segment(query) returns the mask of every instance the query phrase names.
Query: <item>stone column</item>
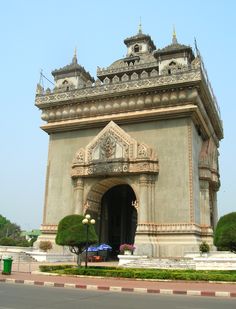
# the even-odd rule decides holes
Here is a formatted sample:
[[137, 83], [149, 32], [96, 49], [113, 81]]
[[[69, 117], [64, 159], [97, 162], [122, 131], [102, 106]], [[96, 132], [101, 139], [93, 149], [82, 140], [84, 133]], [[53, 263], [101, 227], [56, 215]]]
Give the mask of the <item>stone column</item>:
[[149, 194], [149, 189], [148, 176], [145, 174], [141, 174], [139, 180], [139, 210], [138, 223], [147, 223], [148, 221], [148, 212]]
[[84, 182], [82, 178], [77, 178], [76, 181], [74, 188], [74, 213], [77, 214], [83, 214], [83, 205], [84, 203], [83, 198], [84, 186]]
[[135, 238], [135, 242], [136, 248], [135, 253], [136, 255], [151, 256], [158, 256], [158, 249], [157, 240], [155, 235], [155, 231], [153, 231], [153, 227], [150, 220], [153, 220], [153, 193], [154, 191], [152, 187], [153, 183], [153, 179], [151, 175], [141, 174], [139, 180], [139, 188], [138, 219], [138, 223]]
[[200, 180], [200, 215], [201, 225], [211, 226], [210, 219], [210, 207], [209, 188], [209, 182], [206, 180]]
[[213, 229], [215, 229], [218, 221], [218, 216], [217, 201], [217, 192], [213, 190], [212, 193], [212, 203], [213, 219]]
[[156, 218], [155, 201], [155, 177], [156, 176], [152, 175], [148, 177], [150, 177], [150, 197], [149, 202], [150, 206], [149, 221], [150, 222], [155, 222]]

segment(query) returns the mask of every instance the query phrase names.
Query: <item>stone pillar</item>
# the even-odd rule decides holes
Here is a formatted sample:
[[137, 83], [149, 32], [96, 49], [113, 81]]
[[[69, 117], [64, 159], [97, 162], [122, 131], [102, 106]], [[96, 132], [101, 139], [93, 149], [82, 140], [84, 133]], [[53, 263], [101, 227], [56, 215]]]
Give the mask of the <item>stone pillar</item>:
[[156, 220], [155, 199], [155, 177], [157, 176], [151, 175], [150, 178], [150, 197], [149, 201], [150, 205], [149, 222], [150, 222], [154, 223]]
[[82, 178], [77, 178], [75, 183], [74, 190], [74, 200], [73, 198], [74, 204], [74, 214], [83, 214], [83, 205], [84, 203], [83, 198], [84, 186], [84, 182]]
[[200, 215], [201, 225], [209, 226], [211, 225], [210, 220], [210, 215], [211, 217], [210, 210], [210, 206], [209, 187], [209, 182], [206, 180], [200, 180]]
[[149, 188], [148, 177], [146, 174], [142, 174], [140, 177], [139, 182], [139, 209], [138, 224], [141, 223], [147, 223], [148, 221], [148, 216], [149, 192]]
[[135, 255], [150, 256], [158, 256], [159, 252], [159, 247], [157, 243], [155, 228], [153, 230], [154, 212], [154, 180], [153, 176], [142, 174], [139, 179], [139, 191], [138, 214], [138, 223], [135, 238], [135, 247], [136, 245]]
[[213, 190], [212, 193], [212, 203], [213, 219], [213, 229], [215, 229], [218, 221], [218, 216], [217, 201], [217, 192]]

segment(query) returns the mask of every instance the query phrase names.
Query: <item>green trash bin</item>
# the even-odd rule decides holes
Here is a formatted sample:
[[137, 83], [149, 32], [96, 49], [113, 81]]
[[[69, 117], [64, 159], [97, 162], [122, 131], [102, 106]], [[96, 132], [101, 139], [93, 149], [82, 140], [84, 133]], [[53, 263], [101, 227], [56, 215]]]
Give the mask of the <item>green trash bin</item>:
[[12, 264], [12, 260], [13, 262], [12, 258], [4, 258], [3, 261], [3, 269], [2, 274], [6, 275], [10, 275], [11, 274]]

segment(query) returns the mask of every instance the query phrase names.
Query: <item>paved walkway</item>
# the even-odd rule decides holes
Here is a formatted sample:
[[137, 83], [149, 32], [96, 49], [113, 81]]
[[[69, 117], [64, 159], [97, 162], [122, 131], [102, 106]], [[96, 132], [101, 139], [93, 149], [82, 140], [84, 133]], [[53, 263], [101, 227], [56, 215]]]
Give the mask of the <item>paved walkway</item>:
[[198, 296], [235, 297], [236, 301], [236, 284], [230, 283], [191, 282], [181, 281], [168, 281], [146, 280], [112, 278], [104, 278], [73, 276], [63, 276], [44, 274], [37, 271], [32, 271], [32, 273], [20, 272], [13, 271], [11, 275], [4, 275], [0, 274], [0, 282], [37, 285], [68, 288], [75, 288], [93, 290], [124, 292], [131, 292], [159, 294], [176, 294]]

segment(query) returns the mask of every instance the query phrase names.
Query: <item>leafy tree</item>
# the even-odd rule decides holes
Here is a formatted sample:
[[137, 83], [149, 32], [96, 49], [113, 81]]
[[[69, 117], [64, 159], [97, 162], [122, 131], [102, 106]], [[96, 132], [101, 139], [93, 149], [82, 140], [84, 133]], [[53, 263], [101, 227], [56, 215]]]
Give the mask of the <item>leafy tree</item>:
[[5, 216], [0, 215], [0, 245], [11, 246], [23, 246], [25, 247], [30, 246], [30, 243], [25, 239], [26, 238], [21, 236], [21, 228], [17, 224], [13, 223], [9, 220], [4, 217]]
[[214, 235], [214, 245], [220, 250], [228, 250], [236, 253], [236, 212], [233, 212], [228, 214], [221, 217], [216, 227]]
[[[81, 263], [81, 255], [86, 247], [86, 229], [82, 222], [84, 217], [80, 215], [70, 215], [65, 217], [59, 222], [58, 229], [56, 237], [56, 244], [64, 246], [68, 246], [71, 252], [77, 255], [77, 262], [80, 267]], [[88, 245], [95, 244], [98, 240], [96, 233], [92, 225], [88, 225]]]
[[16, 224], [11, 222], [7, 219], [1, 215], [0, 216], [0, 238], [7, 237], [12, 237], [14, 239], [18, 238], [20, 235], [21, 230], [19, 226]]
[[0, 216], [0, 229], [7, 223], [11, 222], [10, 221], [6, 219], [6, 218], [1, 215]]
[[0, 239], [0, 245], [5, 246], [16, 246], [16, 242], [13, 238], [9, 237], [4, 237]]

